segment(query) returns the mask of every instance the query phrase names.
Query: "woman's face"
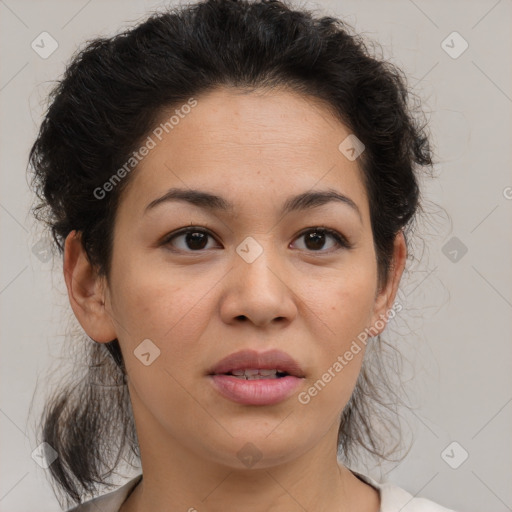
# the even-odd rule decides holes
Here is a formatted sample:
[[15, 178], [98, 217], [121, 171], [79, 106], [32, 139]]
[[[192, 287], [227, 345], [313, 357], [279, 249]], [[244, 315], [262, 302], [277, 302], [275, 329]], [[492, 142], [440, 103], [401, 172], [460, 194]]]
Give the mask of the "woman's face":
[[[234, 467], [245, 465], [244, 451], [260, 459], [259, 468], [296, 458], [325, 439], [335, 444], [340, 415], [353, 390], [361, 366], [365, 346], [357, 336], [375, 324], [382, 329], [382, 317], [393, 302], [397, 281], [380, 291], [377, 287], [377, 265], [370, 222], [369, 207], [358, 159], [349, 159], [338, 147], [351, 133], [317, 101], [288, 91], [252, 92], [219, 88], [188, 103], [193, 107], [174, 110], [162, 116], [163, 124], [175, 115], [165, 130], [157, 127], [147, 140], [148, 154], [141, 160], [121, 198], [115, 221], [111, 274], [104, 296], [107, 318], [99, 338], [119, 340], [125, 360], [139, 439], [164, 438], [202, 457]], [[243, 381], [257, 396], [252, 403], [242, 391], [232, 399], [220, 392], [210, 371], [220, 360], [243, 349], [260, 353], [276, 349], [290, 355], [301, 368], [302, 378], [291, 378], [290, 390], [285, 397], [275, 393], [276, 381]], [[182, 199], [157, 201], [173, 188], [188, 193], [194, 190], [220, 197], [229, 208], [202, 201], [202, 207]], [[332, 191], [348, 199], [292, 201], [296, 196]], [[351, 246], [346, 247], [330, 234], [317, 231], [320, 226], [334, 231]], [[195, 234], [171, 234], [193, 225]], [[264, 382], [271, 391], [253, 391]], [[403, 238], [397, 251], [404, 257]], [[220, 377], [226, 382], [236, 377]]]

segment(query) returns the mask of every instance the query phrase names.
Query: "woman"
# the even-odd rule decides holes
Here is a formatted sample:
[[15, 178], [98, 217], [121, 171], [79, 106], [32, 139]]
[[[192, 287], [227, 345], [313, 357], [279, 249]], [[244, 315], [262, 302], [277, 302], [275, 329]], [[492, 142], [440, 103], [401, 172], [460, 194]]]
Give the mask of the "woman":
[[63, 255], [64, 274], [72, 310], [91, 342], [87, 378], [63, 389], [47, 405], [40, 437], [57, 456], [50, 466], [51, 475], [70, 503], [80, 504], [118, 465], [124, 454], [140, 459], [142, 474], [114, 491], [72, 509], [132, 512], [155, 510], [224, 511], [447, 511], [437, 504], [349, 469], [349, 463], [365, 449], [378, 457], [389, 453], [390, 435], [376, 405], [385, 404], [385, 382], [374, 381], [367, 365], [371, 350], [379, 354], [380, 334], [402, 306], [395, 299], [407, 256], [406, 233], [419, 206], [418, 169], [433, 164], [428, 139], [409, 107], [405, 80], [398, 69], [371, 56], [362, 41], [341, 21], [297, 10], [277, 1], [247, 2], [212, 0], [158, 14], [116, 37], [94, 40], [74, 58], [57, 88], [30, 156], [39, 203], [35, 216], [47, 222]]

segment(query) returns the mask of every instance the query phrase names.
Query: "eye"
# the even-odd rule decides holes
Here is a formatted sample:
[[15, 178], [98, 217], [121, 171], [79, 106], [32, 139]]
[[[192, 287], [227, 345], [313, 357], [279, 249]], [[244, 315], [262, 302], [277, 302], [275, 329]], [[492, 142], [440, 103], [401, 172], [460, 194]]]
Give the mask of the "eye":
[[[352, 246], [344, 236], [338, 232], [328, 228], [316, 227], [314, 228], [310, 228], [300, 234], [298, 238], [304, 237], [304, 244], [307, 250], [315, 252], [332, 252], [342, 248], [350, 249]], [[321, 250], [329, 237], [333, 240], [338, 247], [333, 250]]]
[[[210, 232], [202, 228], [196, 227], [188, 227], [166, 236], [162, 242], [163, 245], [171, 245], [179, 251], [186, 252], [198, 252], [209, 248], [208, 246], [208, 238], [215, 238], [210, 233]], [[180, 243], [175, 243], [171, 244], [171, 242], [176, 240], [181, 240]]]
[[[309, 228], [301, 233], [298, 238], [305, 237], [305, 250], [312, 252], [333, 252], [341, 248], [349, 249], [353, 247], [344, 236], [338, 232], [329, 228], [319, 227]], [[209, 231], [199, 227], [187, 227], [166, 236], [162, 241], [162, 245], [171, 246], [171, 250], [186, 252], [199, 252], [208, 249], [208, 238], [215, 239]], [[322, 250], [328, 238], [334, 241], [334, 249], [328, 250]], [[176, 244], [176, 240], [181, 241]]]

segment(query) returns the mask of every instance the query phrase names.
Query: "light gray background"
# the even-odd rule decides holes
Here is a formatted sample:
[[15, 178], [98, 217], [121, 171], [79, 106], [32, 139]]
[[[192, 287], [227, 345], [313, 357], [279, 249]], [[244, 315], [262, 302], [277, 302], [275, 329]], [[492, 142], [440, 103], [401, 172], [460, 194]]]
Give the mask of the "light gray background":
[[[510, 213], [512, 208], [511, 143], [512, 78], [510, 61], [512, 0], [428, 1], [422, 0], [366, 1], [337, 1], [298, 3], [346, 18], [356, 29], [382, 44], [385, 55], [405, 70], [428, 111], [437, 161], [437, 179], [425, 183], [425, 197], [434, 203], [427, 208], [435, 212], [421, 232], [427, 246], [404, 280], [400, 296], [405, 308], [400, 320], [390, 327], [388, 338], [395, 337], [407, 360], [408, 390], [416, 407], [407, 417], [415, 442], [403, 463], [368, 469], [375, 477], [394, 481], [413, 494], [421, 495], [454, 509], [468, 511], [512, 511], [511, 427], [512, 421], [511, 323], [512, 285]], [[1, 311], [0, 468], [0, 511], [19, 512], [29, 510], [44, 512], [60, 510], [43, 469], [30, 457], [37, 444], [32, 429], [42, 402], [35, 398], [33, 416], [29, 418], [30, 403], [37, 383], [36, 397], [47, 390], [49, 368], [66, 368], [61, 353], [69, 308], [58, 257], [49, 261], [32, 249], [42, 236], [28, 212], [32, 201], [25, 174], [28, 152], [41, 119], [46, 94], [77, 46], [87, 39], [116, 32], [163, 4], [140, 1], [28, 1], [0, 0], [1, 65], [0, 74], [1, 134], [0, 216], [1, 235], [0, 296]], [[458, 31], [470, 46], [458, 59], [447, 55], [441, 44], [451, 32]], [[45, 30], [58, 42], [58, 48], [48, 59], [42, 59], [30, 45]], [[450, 261], [451, 242], [459, 244], [458, 262]], [[455, 465], [465, 452], [470, 456], [458, 469], [452, 469], [445, 460]], [[459, 444], [443, 458], [441, 454], [454, 441]], [[460, 244], [468, 249], [461, 259]], [[457, 50], [461, 42], [447, 42]]]

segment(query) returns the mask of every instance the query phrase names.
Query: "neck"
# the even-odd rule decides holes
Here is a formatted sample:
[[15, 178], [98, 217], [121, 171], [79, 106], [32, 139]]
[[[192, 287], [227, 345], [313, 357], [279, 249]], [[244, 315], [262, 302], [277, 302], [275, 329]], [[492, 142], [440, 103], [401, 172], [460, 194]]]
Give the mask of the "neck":
[[[247, 512], [275, 512], [285, 510], [289, 512], [303, 512], [308, 509], [317, 512], [347, 512], [352, 509], [367, 512], [378, 512], [380, 505], [379, 492], [360, 480], [336, 460], [336, 448], [326, 442], [316, 446], [304, 454], [286, 463], [269, 465], [265, 468], [237, 469], [202, 459], [181, 445], [174, 445], [168, 453], [160, 449], [158, 443], [144, 443], [144, 438], [139, 435], [143, 473], [143, 478], [122, 506], [119, 512], [146, 512], [152, 510], [180, 510], [192, 512], [224, 512], [228, 510], [243, 510]], [[328, 432], [324, 439], [331, 437]]]

